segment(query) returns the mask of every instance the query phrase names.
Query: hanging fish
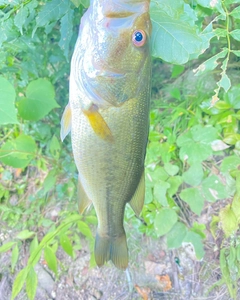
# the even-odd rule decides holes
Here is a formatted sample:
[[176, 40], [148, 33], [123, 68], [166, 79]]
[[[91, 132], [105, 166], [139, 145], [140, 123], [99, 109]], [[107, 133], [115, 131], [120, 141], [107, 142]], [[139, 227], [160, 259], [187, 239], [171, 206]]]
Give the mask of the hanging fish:
[[73, 153], [79, 176], [78, 182], [79, 210], [81, 214], [92, 202], [98, 218], [98, 225], [95, 243], [95, 259], [98, 266], [102, 266], [106, 262], [110, 260], [120, 269], [126, 269], [128, 264], [128, 253], [125, 230], [123, 224], [125, 206], [128, 202], [138, 216], [141, 212], [144, 202], [145, 187], [144, 174], [144, 161], [148, 136], [151, 69], [150, 43], [151, 25], [149, 15], [149, 0], [92, 0], [88, 9], [81, 20], [80, 31], [76, 44], [71, 63], [70, 84], [70, 96], [69, 103], [65, 109], [61, 123], [61, 140], [71, 131]]

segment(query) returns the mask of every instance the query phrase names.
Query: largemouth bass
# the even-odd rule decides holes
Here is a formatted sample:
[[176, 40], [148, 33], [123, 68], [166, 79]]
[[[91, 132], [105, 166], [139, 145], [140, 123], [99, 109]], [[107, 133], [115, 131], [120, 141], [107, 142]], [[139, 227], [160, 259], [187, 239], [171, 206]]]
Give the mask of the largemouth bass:
[[95, 259], [98, 266], [102, 266], [106, 262], [110, 260], [120, 269], [126, 269], [128, 264], [128, 251], [125, 232], [123, 224], [125, 206], [128, 202], [138, 216], [141, 212], [144, 201], [145, 188], [144, 173], [144, 162], [148, 137], [151, 68], [150, 45], [151, 24], [149, 16], [149, 0], [92, 0], [89, 8], [82, 18], [79, 34], [71, 62], [69, 105], [65, 109], [61, 123], [61, 140], [71, 131], [72, 145], [74, 158], [79, 174], [78, 186], [79, 202], [79, 210], [81, 214], [92, 202], [98, 218], [98, 225], [95, 243]]

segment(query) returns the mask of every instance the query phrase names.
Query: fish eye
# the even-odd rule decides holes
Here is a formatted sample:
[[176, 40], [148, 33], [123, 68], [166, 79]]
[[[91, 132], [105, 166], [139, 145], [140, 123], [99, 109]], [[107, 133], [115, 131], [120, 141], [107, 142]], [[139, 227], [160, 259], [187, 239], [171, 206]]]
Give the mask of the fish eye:
[[144, 45], [146, 41], [146, 33], [142, 30], [135, 30], [132, 35], [132, 39], [133, 43], [136, 47], [140, 47]]

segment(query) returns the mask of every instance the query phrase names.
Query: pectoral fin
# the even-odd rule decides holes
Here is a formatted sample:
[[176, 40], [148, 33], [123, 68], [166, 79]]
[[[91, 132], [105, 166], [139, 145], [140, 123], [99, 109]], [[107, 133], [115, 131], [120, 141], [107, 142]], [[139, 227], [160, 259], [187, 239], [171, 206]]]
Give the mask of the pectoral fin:
[[139, 216], [142, 210], [144, 204], [145, 192], [145, 176], [144, 172], [143, 172], [139, 183], [137, 188], [130, 202], [129, 203], [132, 208], [137, 216]]
[[72, 117], [71, 110], [69, 103], [68, 104], [65, 108], [61, 121], [61, 128], [60, 135], [62, 142], [71, 130], [71, 121]]
[[82, 214], [83, 214], [83, 213], [92, 203], [92, 202], [88, 197], [83, 187], [79, 177], [78, 178], [78, 186], [77, 191], [78, 195], [79, 213]]
[[89, 110], [84, 110], [83, 112], [84, 114], [88, 119], [92, 128], [97, 135], [104, 140], [112, 142], [113, 140], [113, 136], [111, 131], [106, 122], [96, 107], [95, 105], [94, 107]]

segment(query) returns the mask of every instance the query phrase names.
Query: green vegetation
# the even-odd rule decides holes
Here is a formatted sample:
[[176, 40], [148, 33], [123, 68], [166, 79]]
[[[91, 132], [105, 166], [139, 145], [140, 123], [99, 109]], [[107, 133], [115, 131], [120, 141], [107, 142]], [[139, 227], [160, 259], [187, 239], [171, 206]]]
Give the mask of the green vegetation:
[[[214, 239], [221, 235], [220, 256], [219, 263], [223, 277], [214, 286], [225, 284], [232, 299], [237, 299], [237, 282], [240, 277], [240, 241], [238, 236], [240, 220], [240, 134], [239, 129], [240, 109], [240, 86], [239, 82], [240, 60], [240, 0], [151, 0], [151, 16], [153, 24], [152, 44], [153, 64], [153, 94], [149, 140], [146, 161], [146, 198], [142, 216], [144, 222], [134, 217], [133, 211], [128, 207], [126, 211], [126, 219], [136, 230], [156, 238], [166, 235], [168, 249], [179, 248], [184, 241], [194, 246], [196, 258], [200, 260], [204, 257], [204, 243], [207, 225], [194, 221], [209, 207], [219, 204], [219, 208], [212, 216], [210, 230]], [[70, 138], [62, 145], [59, 138], [61, 113], [68, 100], [69, 63], [78, 32], [79, 21], [89, 1], [85, 0], [13, 0], [0, 0], [0, 173], [0, 219], [2, 230], [12, 228], [12, 234], [9, 240], [0, 247], [0, 254], [10, 250], [12, 254], [11, 269], [15, 271], [21, 247], [28, 245], [29, 257], [26, 267], [17, 274], [13, 287], [12, 300], [16, 297], [26, 282], [26, 291], [29, 299], [34, 299], [37, 285], [37, 277], [33, 267], [43, 254], [48, 266], [58, 278], [58, 270], [61, 266], [55, 256], [59, 244], [67, 254], [74, 257], [74, 251], [81, 247], [80, 237], [86, 237], [89, 241], [89, 248], [93, 250], [93, 238], [90, 227], [97, 222], [93, 210], [86, 216], [78, 216], [76, 201], [76, 171], [71, 151]], [[59, 211], [56, 215], [45, 212], [46, 205], [51, 208], [58, 206]], [[46, 235], [39, 239], [40, 231]]]

